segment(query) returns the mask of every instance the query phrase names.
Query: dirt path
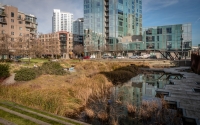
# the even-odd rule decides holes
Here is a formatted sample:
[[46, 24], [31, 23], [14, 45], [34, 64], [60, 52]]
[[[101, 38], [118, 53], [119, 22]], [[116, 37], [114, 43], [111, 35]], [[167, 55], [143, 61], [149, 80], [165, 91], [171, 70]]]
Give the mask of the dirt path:
[[15, 83], [17, 81], [14, 80], [15, 76], [15, 73], [12, 73], [14, 74], [10, 74], [12, 75], [10, 76], [3, 81], [2, 84], [5, 85], [10, 85]]
[[0, 118], [0, 123], [4, 124], [5, 125], [17, 125], [13, 123], [2, 118]]
[[37, 119], [33, 118], [29, 116], [25, 115], [22, 114], [8, 109], [0, 106], [0, 109], [10, 113], [16, 115], [25, 119], [27, 119], [40, 125], [50, 125], [50, 124]]

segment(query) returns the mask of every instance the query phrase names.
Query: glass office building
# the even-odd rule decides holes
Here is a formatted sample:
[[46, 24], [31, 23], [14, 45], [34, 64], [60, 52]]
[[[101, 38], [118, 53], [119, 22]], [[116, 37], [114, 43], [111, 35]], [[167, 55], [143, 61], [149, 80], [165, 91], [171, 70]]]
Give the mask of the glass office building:
[[121, 43], [124, 36], [141, 35], [142, 35], [142, 0], [84, 0], [84, 40], [85, 52], [95, 53], [99, 55], [103, 52], [107, 51], [112, 52], [116, 51], [118, 42], [119, 43]]
[[177, 25], [172, 25], [160, 26], [145, 28], [143, 30], [143, 42], [145, 43], [144, 47], [145, 45], [146, 50], [164, 50], [173, 51], [187, 50], [191, 49], [192, 43], [192, 28], [191, 24], [175, 24]]

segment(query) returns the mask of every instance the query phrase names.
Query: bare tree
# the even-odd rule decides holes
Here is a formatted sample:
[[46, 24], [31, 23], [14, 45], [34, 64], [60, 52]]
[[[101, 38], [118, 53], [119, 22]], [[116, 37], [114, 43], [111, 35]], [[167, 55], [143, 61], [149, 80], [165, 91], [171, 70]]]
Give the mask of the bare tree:
[[44, 46], [38, 38], [36, 38], [30, 42], [30, 50], [31, 56], [36, 57], [41, 57], [42, 54], [46, 52], [45, 51]]
[[117, 43], [116, 46], [116, 50], [115, 51], [117, 56], [119, 52], [120, 53], [124, 51], [124, 49], [123, 44], [119, 43]]
[[52, 58], [54, 58], [55, 55], [57, 59], [57, 55], [61, 54], [59, 52], [59, 43], [58, 45], [59, 41], [59, 40], [53, 37], [54, 34], [50, 34], [49, 39], [49, 46], [51, 53]]
[[84, 51], [84, 49], [83, 45], [79, 44], [77, 45], [75, 45], [73, 49], [73, 51], [76, 55], [80, 56]]
[[87, 45], [86, 48], [88, 52], [92, 55], [95, 50], [96, 50], [95, 45], [91, 44], [89, 45]]
[[30, 50], [29, 46], [30, 42], [28, 35], [27, 37], [26, 34], [23, 34], [23, 36], [21, 36], [17, 38], [16, 38], [15, 42], [15, 46], [16, 52], [15, 50], [15, 55], [20, 55], [24, 57], [29, 56], [30, 56], [30, 52], [29, 48]]
[[0, 37], [0, 56], [1, 54], [3, 59], [4, 59], [4, 55], [10, 56], [9, 55], [9, 50], [10, 50], [12, 46], [11, 41], [11, 36], [7, 34], [1, 34]]

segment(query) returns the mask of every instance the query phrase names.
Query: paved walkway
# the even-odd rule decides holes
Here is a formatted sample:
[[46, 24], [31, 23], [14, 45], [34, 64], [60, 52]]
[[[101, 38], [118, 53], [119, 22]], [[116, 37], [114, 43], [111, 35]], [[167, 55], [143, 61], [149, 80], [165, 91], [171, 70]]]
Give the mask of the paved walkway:
[[15, 73], [12, 73], [14, 74], [10, 74], [12, 75], [10, 76], [3, 81], [2, 84], [5, 85], [10, 85], [15, 83], [17, 81], [14, 80], [15, 76]]
[[0, 123], [4, 125], [17, 125], [13, 123], [2, 118], [0, 118]]
[[166, 92], [170, 93], [166, 96], [163, 98], [168, 101], [177, 102], [177, 108], [179, 108], [183, 110], [183, 116], [187, 118], [191, 118], [196, 120], [197, 124], [198, 125], [200, 125], [200, 92], [198, 92], [194, 91], [195, 87], [196, 89], [200, 89], [200, 85], [197, 84], [197, 82], [200, 82], [200, 75], [194, 73], [186, 72], [182, 71], [185, 69], [189, 69], [191, 67], [178, 67], [174, 68], [167, 68], [163, 70], [166, 73], [179, 74], [183, 75], [183, 78], [181, 80], [177, 80], [173, 79], [171, 81], [175, 84], [170, 84], [166, 85], [163, 89], [157, 89], [157, 92]]

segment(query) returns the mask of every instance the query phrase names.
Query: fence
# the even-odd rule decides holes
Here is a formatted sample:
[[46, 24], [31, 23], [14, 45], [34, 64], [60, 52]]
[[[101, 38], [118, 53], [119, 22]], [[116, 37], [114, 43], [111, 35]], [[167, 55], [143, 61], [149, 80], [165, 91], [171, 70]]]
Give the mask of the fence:
[[200, 75], [200, 55], [195, 54], [191, 54], [191, 67], [192, 71]]

